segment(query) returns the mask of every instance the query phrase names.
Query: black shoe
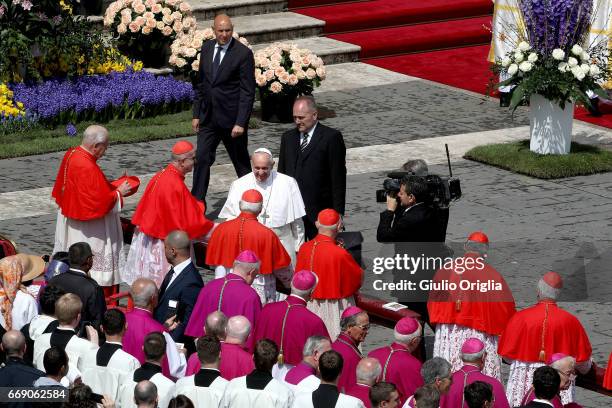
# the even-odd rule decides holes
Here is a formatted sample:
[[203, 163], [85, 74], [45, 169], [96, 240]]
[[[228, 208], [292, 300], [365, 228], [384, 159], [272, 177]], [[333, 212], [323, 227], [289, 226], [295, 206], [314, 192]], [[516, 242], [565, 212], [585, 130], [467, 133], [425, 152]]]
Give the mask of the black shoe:
[[599, 108], [599, 97], [593, 97], [595, 98], [590, 98], [591, 105], [586, 106], [588, 110], [593, 117], [601, 117], [602, 113]]
[[509, 107], [511, 102], [512, 94], [512, 92], [501, 92], [499, 93], [500, 97], [500, 107]]

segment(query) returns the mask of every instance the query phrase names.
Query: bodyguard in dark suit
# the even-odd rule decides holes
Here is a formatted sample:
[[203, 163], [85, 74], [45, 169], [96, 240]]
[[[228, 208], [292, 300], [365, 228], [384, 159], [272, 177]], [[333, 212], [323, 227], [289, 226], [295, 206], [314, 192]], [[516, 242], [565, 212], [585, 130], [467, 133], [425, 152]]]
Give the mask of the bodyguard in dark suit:
[[71, 268], [67, 272], [57, 275], [49, 281], [49, 285], [55, 285], [62, 289], [67, 293], [73, 293], [79, 296], [83, 305], [81, 315], [81, 322], [88, 322], [97, 329], [106, 310], [106, 306], [104, 294], [102, 289], [94, 279], [90, 277], [88, 273], [93, 264], [93, 255], [89, 244], [83, 242], [79, 242], [70, 246], [69, 251], [69, 256]]
[[170, 233], [164, 242], [166, 258], [172, 267], [165, 277], [160, 288], [158, 296], [158, 304], [154, 311], [154, 318], [164, 325], [171, 316], [176, 316], [169, 328], [170, 334], [176, 342], [184, 342], [183, 334], [190, 317], [203, 284], [202, 278], [191, 261], [190, 254], [190, 241], [186, 232], [177, 230]]
[[255, 96], [254, 57], [250, 49], [232, 37], [233, 26], [229, 16], [219, 15], [214, 20], [213, 29], [216, 39], [204, 42], [200, 56], [199, 81], [195, 87], [196, 94], [193, 105], [192, 128], [198, 135], [192, 194], [200, 200], [205, 200], [210, 178], [210, 168], [214, 162], [218, 145], [222, 141], [229, 155], [238, 176], [243, 176], [251, 171], [249, 155], [247, 148], [248, 143], [247, 130]]
[[308, 239], [312, 239], [317, 233], [315, 222], [320, 211], [327, 208], [331, 208], [343, 215], [345, 210], [346, 180], [346, 149], [342, 135], [339, 131], [326, 126], [318, 121], [318, 113], [315, 101], [312, 96], [303, 96], [296, 99], [293, 108], [293, 114], [296, 128], [282, 134], [278, 171], [295, 178], [298, 184], [306, 209], [306, 214], [304, 218], [305, 232]]

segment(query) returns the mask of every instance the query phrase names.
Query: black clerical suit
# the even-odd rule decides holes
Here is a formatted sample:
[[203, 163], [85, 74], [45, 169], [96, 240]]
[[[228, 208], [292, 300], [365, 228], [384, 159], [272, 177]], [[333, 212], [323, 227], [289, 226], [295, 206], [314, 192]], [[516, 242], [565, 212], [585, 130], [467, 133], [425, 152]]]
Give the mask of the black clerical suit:
[[177, 302], [176, 314], [177, 316], [176, 321], [180, 322], [176, 328], [170, 332], [171, 337], [177, 342], [184, 342], [183, 334], [192, 312], [195, 306], [199, 293], [203, 286], [203, 280], [194, 265], [190, 262], [179, 274], [173, 282], [169, 285], [169, 283], [174, 272], [166, 274], [159, 291], [158, 300], [158, 305], [154, 312], [154, 318], [162, 324], [173, 314], [169, 312], [169, 302], [172, 300]]
[[341, 132], [317, 122], [316, 126], [308, 144], [302, 152], [300, 145], [300, 133], [296, 128], [286, 132], [282, 135], [278, 167], [278, 171], [296, 179], [305, 205], [306, 214], [304, 218], [305, 232], [307, 238], [312, 239], [317, 233], [315, 222], [320, 211], [327, 208], [332, 208], [343, 216], [345, 209], [346, 183], [346, 149]]
[[[18, 387], [32, 387], [35, 381], [47, 374], [35, 368], [30, 364], [24, 361], [22, 358], [12, 356], [7, 358], [6, 365], [2, 368], [0, 368], [0, 387], [7, 387], [11, 388]], [[19, 402], [13, 401], [15, 402], [5, 402], [0, 405], [7, 408], [20, 408], [31, 407], [33, 403]]]
[[103, 316], [106, 311], [106, 305], [103, 290], [94, 279], [83, 272], [71, 269], [54, 277], [49, 281], [49, 285], [55, 285], [61, 288], [67, 293], [73, 293], [79, 296], [83, 304], [81, 315], [81, 322], [88, 322], [98, 330]]
[[[243, 176], [251, 171], [249, 154], [247, 149], [248, 141], [247, 130], [255, 96], [254, 58], [252, 51], [237, 40], [233, 39], [227, 45], [223, 58], [218, 65], [215, 56], [216, 39], [204, 42], [201, 50], [199, 76], [195, 89], [196, 93], [193, 105], [193, 119], [199, 119], [199, 127], [192, 193], [198, 199], [205, 200], [210, 178], [210, 168], [216, 159], [216, 150], [221, 140], [225, 146], [238, 176]], [[244, 134], [235, 138], [231, 138], [231, 132], [235, 124], [244, 128]]]

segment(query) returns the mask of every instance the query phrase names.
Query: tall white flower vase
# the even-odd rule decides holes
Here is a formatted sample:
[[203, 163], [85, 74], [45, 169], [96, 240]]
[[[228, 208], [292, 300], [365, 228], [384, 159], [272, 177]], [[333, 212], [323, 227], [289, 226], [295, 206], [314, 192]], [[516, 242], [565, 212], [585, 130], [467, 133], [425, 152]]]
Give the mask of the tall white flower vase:
[[535, 94], [530, 97], [530, 108], [529, 112], [530, 126], [530, 150], [536, 153], [543, 154], [566, 154], [570, 153], [573, 119], [574, 103], [567, 102], [564, 110], [555, 102], [549, 100], [540, 94]]

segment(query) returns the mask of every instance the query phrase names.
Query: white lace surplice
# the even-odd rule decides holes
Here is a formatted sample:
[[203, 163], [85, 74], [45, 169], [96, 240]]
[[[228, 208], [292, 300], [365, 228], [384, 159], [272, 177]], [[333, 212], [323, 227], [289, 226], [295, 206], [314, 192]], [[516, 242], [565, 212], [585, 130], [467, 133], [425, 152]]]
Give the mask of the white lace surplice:
[[467, 339], [472, 337], [477, 338], [485, 344], [486, 356], [485, 364], [482, 371], [483, 374], [496, 378], [501, 381], [501, 358], [497, 355], [498, 337], [487, 334], [474, 329], [459, 325], [453, 324], [438, 324], [436, 327], [434, 348], [433, 353], [434, 357], [442, 357], [451, 363], [452, 367], [452, 372], [458, 371], [463, 365], [461, 358], [461, 347]]

